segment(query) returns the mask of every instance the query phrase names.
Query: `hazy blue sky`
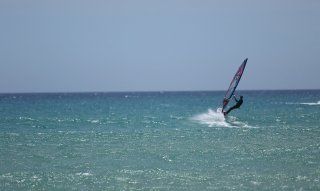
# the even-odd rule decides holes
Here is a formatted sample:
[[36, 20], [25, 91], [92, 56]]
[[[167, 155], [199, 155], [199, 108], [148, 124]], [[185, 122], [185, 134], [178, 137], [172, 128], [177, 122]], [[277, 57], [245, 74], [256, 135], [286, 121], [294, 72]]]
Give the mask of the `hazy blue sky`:
[[297, 89], [320, 88], [320, 0], [270, 0], [266, 1], [252, 0], [107, 0], [92, 0], [88, 1], [74, 0], [54, 0], [50, 1], [40, 0], [0, 0], [0, 92], [33, 92], [98, 91], [130, 91], [179, 90], [225, 90], [235, 71], [245, 58], [249, 58], [246, 71], [239, 86], [240, 89]]

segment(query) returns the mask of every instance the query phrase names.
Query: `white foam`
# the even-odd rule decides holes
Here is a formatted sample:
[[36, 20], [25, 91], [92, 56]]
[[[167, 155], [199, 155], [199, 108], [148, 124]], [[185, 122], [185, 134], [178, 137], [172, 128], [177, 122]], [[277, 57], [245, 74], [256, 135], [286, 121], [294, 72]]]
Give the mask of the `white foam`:
[[301, 103], [299, 104], [308, 105], [320, 105], [320, 101], [316, 102], [312, 102], [306, 103]]
[[93, 174], [86, 172], [78, 172], [80, 173], [76, 173], [76, 175], [81, 176], [92, 176]]
[[225, 118], [222, 112], [221, 113], [221, 108], [218, 108], [217, 111], [213, 111], [212, 109], [208, 109], [208, 112], [206, 113], [199, 114], [193, 117], [192, 116], [192, 120], [194, 120], [200, 123], [200, 124], [204, 124], [209, 126], [210, 127], [230, 127], [230, 124], [226, 122]]
[[230, 119], [229, 117], [228, 121], [231, 126], [231, 127], [240, 128], [257, 128], [259, 127], [255, 127], [251, 126], [244, 122], [239, 121], [238, 122], [236, 117], [234, 117], [230, 116]]
[[215, 111], [211, 109], [208, 109], [208, 112], [206, 113], [199, 114], [191, 118], [193, 120], [201, 124], [207, 125], [210, 127], [223, 127], [242, 128], [256, 128], [251, 126], [244, 122], [238, 121], [236, 117], [230, 116], [229, 115], [226, 119], [224, 116], [221, 108], [219, 108]]
[[87, 122], [94, 123], [99, 123], [101, 121], [97, 120], [87, 120]]

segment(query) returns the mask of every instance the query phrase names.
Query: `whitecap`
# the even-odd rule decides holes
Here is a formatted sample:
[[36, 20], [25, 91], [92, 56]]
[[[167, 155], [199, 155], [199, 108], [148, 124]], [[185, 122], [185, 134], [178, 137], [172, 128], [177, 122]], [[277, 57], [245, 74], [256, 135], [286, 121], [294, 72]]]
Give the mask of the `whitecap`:
[[316, 102], [312, 102], [302, 103], [299, 103], [303, 105], [308, 105], [312, 106], [316, 105], [320, 105], [320, 101]]
[[78, 172], [80, 173], [76, 173], [76, 175], [81, 176], [92, 176], [93, 174], [86, 172]]
[[87, 122], [94, 123], [99, 123], [101, 121], [97, 120], [92, 120], [94, 119], [90, 120], [87, 120]]
[[181, 116], [170, 115], [171, 120], [172, 119], [175, 119], [180, 120], [184, 118]]

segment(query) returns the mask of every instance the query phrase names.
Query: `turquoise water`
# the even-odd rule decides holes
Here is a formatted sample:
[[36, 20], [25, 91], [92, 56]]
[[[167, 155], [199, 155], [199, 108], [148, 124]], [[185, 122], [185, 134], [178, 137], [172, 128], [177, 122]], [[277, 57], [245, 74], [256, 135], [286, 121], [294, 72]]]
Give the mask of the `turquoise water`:
[[238, 93], [244, 96], [242, 108], [233, 112], [225, 119], [217, 110], [221, 102], [224, 92], [162, 92], [126, 93], [34, 94], [0, 94], [0, 190], [208, 190], [320, 190], [320, 90], [300, 91], [243, 91]]

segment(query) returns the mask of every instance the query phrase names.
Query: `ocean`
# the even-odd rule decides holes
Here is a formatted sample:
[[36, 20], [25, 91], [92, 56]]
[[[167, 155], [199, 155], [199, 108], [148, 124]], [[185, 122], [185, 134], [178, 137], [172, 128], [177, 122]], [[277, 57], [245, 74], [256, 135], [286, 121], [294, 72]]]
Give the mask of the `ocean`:
[[56, 93], [0, 94], [0, 190], [24, 191], [29, 190], [189, 190], [320, 190], [320, 90], [285, 90], [281, 91], [240, 91], [236, 93], [244, 96], [244, 102], [240, 109], [232, 111], [226, 119], [219, 111], [224, 93], [220, 91], [176, 92], [131, 92], [109, 93]]

